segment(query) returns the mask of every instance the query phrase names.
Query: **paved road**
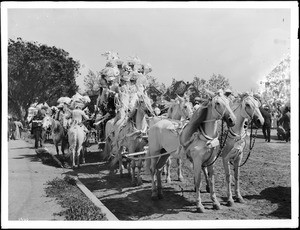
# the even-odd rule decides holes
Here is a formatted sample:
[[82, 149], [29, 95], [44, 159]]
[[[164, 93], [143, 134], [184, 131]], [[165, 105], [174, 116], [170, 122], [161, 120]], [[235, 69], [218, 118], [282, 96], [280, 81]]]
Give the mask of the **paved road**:
[[52, 198], [46, 197], [45, 189], [47, 181], [50, 181], [57, 177], [62, 178], [66, 169], [58, 168], [51, 166], [44, 165], [36, 156], [35, 149], [31, 147], [34, 146], [23, 140], [15, 140], [8, 143], [8, 220], [63, 220], [63, 217], [55, 216], [54, 213], [58, 213], [62, 210], [61, 206]]

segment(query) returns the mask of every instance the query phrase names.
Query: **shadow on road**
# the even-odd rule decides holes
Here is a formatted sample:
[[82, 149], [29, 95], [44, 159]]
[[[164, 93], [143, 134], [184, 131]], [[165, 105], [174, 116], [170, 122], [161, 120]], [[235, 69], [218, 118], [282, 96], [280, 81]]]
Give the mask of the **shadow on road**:
[[38, 155], [26, 154], [22, 154], [24, 155], [19, 155], [19, 157], [15, 157], [11, 159], [22, 159], [27, 158], [32, 162], [36, 162], [40, 161], [38, 157], [36, 156]]
[[274, 212], [267, 214], [269, 215], [277, 217], [281, 219], [291, 219], [291, 187], [285, 187], [279, 186], [277, 187], [270, 187], [265, 189], [260, 192], [260, 195], [253, 195], [245, 196], [243, 197], [250, 200], [253, 199], [258, 199], [269, 200], [270, 202], [278, 204], [278, 208]]
[[[164, 190], [164, 198], [160, 200], [155, 201], [151, 200], [151, 186], [150, 188], [141, 190], [136, 189], [136, 192], [130, 192], [129, 196], [115, 198], [113, 197], [109, 198], [105, 198], [101, 200], [104, 205], [110, 209], [120, 220], [138, 220], [144, 217], [149, 217], [149, 219], [154, 220], [156, 218], [160, 218], [164, 215], [174, 214], [178, 214], [180, 212], [190, 212], [194, 203], [189, 201], [182, 196], [174, 193], [174, 189], [170, 188]], [[147, 220], [146, 218], [142, 220]]]

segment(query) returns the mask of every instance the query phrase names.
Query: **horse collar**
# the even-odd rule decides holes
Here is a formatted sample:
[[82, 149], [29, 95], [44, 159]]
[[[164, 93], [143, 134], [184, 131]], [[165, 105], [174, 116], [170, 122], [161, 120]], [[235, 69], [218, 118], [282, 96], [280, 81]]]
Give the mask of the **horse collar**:
[[246, 134], [246, 132], [245, 132], [242, 134], [237, 134], [233, 131], [231, 127], [227, 130], [229, 130], [229, 135], [230, 133], [229, 137], [233, 139], [240, 140], [245, 138]]
[[201, 125], [199, 128], [199, 132], [201, 136], [202, 135], [206, 140], [210, 141], [214, 139], [214, 138], [208, 136], [203, 129]]

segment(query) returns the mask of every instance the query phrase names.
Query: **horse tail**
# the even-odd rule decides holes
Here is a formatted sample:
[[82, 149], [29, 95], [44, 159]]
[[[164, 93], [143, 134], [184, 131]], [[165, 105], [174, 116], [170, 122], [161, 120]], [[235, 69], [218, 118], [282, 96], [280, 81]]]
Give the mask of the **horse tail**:
[[74, 129], [74, 126], [71, 131], [71, 132], [68, 133], [69, 144], [70, 146], [68, 147], [72, 150], [73, 148], [76, 152], [77, 149], [78, 143], [77, 133]]

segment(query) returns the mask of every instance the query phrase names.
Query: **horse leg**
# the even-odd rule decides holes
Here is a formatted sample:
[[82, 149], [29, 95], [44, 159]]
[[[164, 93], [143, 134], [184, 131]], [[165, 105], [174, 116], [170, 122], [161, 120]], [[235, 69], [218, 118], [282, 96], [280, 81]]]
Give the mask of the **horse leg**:
[[177, 159], [178, 169], [178, 180], [181, 182], [185, 181], [184, 180], [182, 173], [182, 162], [181, 158], [179, 158]]
[[210, 189], [209, 185], [208, 174], [207, 167], [203, 167], [202, 170], [205, 178], [206, 184], [206, 192], [210, 193]]
[[215, 193], [214, 180], [214, 165], [211, 165], [207, 167], [208, 169], [209, 182], [210, 192], [211, 199], [213, 202], [213, 208], [217, 210], [220, 210], [220, 204], [217, 198]]
[[157, 185], [156, 187], [157, 183], [156, 173], [157, 169], [156, 171], [157, 158], [152, 158], [154, 159], [149, 159], [150, 162], [151, 160], [150, 166], [150, 170], [152, 185], [152, 190], [151, 199], [153, 200], [157, 200], [158, 198]]
[[64, 155], [65, 144], [65, 141], [63, 136], [60, 138], [62, 138], [61, 141], [61, 151], [64, 157], [65, 153]]
[[75, 150], [72, 146], [69, 148], [69, 152], [71, 152], [72, 162], [72, 168], [75, 169]]
[[123, 170], [122, 155], [122, 148], [123, 148], [122, 146], [120, 150], [119, 148], [117, 155], [119, 164], [119, 169], [121, 179], [123, 176]]
[[158, 199], [163, 199], [162, 185], [161, 176], [162, 168], [158, 169], [157, 169], [156, 173], [157, 181], [157, 193]]
[[234, 171], [235, 185], [235, 189], [236, 201], [240, 203], [245, 203], [244, 199], [243, 198], [240, 193], [239, 178], [240, 169], [239, 166], [242, 160], [243, 153], [239, 154], [239, 157], [235, 160], [234, 165]]
[[77, 166], [77, 168], [80, 168], [80, 158], [81, 154], [83, 158], [84, 153], [80, 151], [83, 151], [82, 145], [81, 147], [80, 145], [76, 151]]
[[56, 150], [56, 154], [58, 157], [59, 153], [59, 149], [58, 144], [59, 144], [55, 139], [53, 140]]
[[135, 160], [131, 160], [130, 165], [132, 171], [131, 173], [132, 185], [134, 186], [138, 184], [136, 183], [135, 182], [135, 172], [136, 164]]
[[194, 176], [196, 192], [196, 206], [197, 212], [202, 213], [206, 212], [205, 211], [204, 207], [201, 202], [200, 190], [201, 186], [201, 169], [202, 161], [201, 163], [200, 159], [195, 159], [193, 160], [194, 164], [193, 166], [194, 170]]
[[137, 164], [138, 169], [137, 176], [137, 185], [142, 185], [143, 184], [141, 176], [141, 170], [143, 166], [143, 161], [141, 160], [139, 160]]
[[223, 164], [223, 165], [225, 173], [226, 186], [227, 192], [227, 206], [232, 206], [234, 205], [234, 201], [232, 197], [231, 186], [231, 179], [230, 170], [229, 159], [225, 157], [222, 158]]
[[171, 162], [171, 157], [169, 157], [166, 162], [166, 164], [163, 168], [162, 170], [165, 170], [166, 168], [166, 183], [171, 183], [171, 178], [170, 176], [171, 172], [170, 174]]

